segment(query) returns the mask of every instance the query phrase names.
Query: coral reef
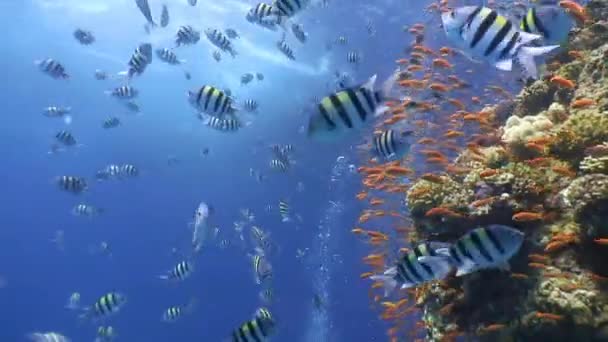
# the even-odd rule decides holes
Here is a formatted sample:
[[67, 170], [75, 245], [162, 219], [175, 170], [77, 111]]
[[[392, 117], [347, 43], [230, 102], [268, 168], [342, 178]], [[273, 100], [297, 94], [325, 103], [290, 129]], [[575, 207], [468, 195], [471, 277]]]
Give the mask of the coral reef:
[[[477, 225], [490, 223], [505, 224], [518, 228], [526, 233], [526, 239], [519, 253], [510, 260], [511, 271], [488, 270], [460, 277], [452, 277], [420, 287], [416, 294], [416, 303], [421, 309], [427, 341], [452, 341], [463, 335], [474, 335], [478, 341], [608, 341], [608, 143], [608, 0], [591, 0], [586, 7], [590, 20], [571, 34], [568, 49], [577, 51], [571, 54], [566, 51], [549, 63], [556, 66], [552, 74], [525, 87], [515, 99], [514, 109], [502, 128], [502, 143], [463, 151], [454, 162], [454, 169], [462, 172], [442, 176], [443, 182], [435, 183], [423, 179], [416, 181], [408, 192], [407, 201], [418, 237], [429, 238], [431, 231], [440, 225], [442, 231], [431, 236], [451, 242], [449, 235], [442, 232], [461, 232]], [[440, 222], [429, 222], [428, 211], [438, 207], [451, 208], [463, 217], [455, 220], [446, 215]], [[571, 80], [574, 86], [562, 87], [550, 79], [555, 75]]]

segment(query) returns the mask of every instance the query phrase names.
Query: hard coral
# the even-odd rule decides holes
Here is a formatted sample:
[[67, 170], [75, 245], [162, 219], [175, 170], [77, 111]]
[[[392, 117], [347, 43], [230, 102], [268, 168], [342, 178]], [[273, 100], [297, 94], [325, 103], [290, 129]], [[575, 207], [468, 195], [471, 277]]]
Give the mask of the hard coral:
[[473, 197], [473, 193], [472, 189], [468, 188], [457, 182], [449, 177], [444, 177], [444, 183], [436, 183], [425, 180], [420, 180], [413, 185], [407, 193], [406, 201], [413, 216], [423, 216], [429, 210], [435, 207], [445, 207], [457, 210], [466, 210], [467, 206], [471, 201]]
[[608, 116], [595, 112], [590, 112], [586, 111], [571, 115], [567, 121], [556, 130], [555, 138], [550, 146], [551, 152], [560, 157], [577, 162], [581, 159], [585, 148], [591, 146], [596, 145], [608, 140]]
[[560, 192], [563, 205], [568, 208], [573, 208], [577, 212], [581, 212], [585, 207], [600, 201], [607, 200], [608, 198], [608, 175], [598, 174], [593, 174], [577, 178], [565, 189]]
[[513, 115], [521, 117], [537, 114], [542, 110], [548, 107], [552, 103], [552, 99], [556, 89], [552, 87], [543, 80], [538, 80], [531, 85], [523, 90], [517, 97], [515, 101], [516, 103]]

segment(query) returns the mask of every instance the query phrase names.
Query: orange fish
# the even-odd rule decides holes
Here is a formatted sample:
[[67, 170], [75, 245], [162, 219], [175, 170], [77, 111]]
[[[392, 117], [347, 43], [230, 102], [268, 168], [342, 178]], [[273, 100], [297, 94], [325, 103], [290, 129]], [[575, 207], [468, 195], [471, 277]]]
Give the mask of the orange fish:
[[407, 64], [408, 62], [408, 60], [404, 58], [403, 58], [396, 60], [396, 63], [399, 64]]
[[374, 275], [374, 273], [370, 272], [364, 272], [366, 273], [362, 273], [360, 276], [361, 279], [366, 279]]
[[351, 230], [352, 233], [358, 235], [362, 234], [366, 232], [364, 229], [360, 228], [355, 228]]
[[477, 200], [475, 201], [470, 204], [471, 207], [477, 208], [494, 203], [495, 197], [490, 197], [488, 198]]
[[499, 172], [498, 170], [494, 169], [485, 169], [479, 173], [480, 178], [486, 178], [494, 176], [498, 174]]
[[433, 83], [429, 85], [429, 89], [439, 92], [448, 92], [450, 89], [450, 87], [444, 84], [440, 83]]
[[382, 199], [378, 198], [374, 198], [370, 199], [370, 205], [375, 206], [384, 204], [386, 202]]
[[512, 216], [512, 220], [518, 222], [527, 222], [543, 220], [544, 216], [540, 213], [530, 212], [521, 212], [517, 213]]
[[440, 184], [444, 183], [444, 179], [440, 176], [435, 174], [427, 173], [425, 174], [423, 174], [420, 178], [430, 182]]
[[597, 244], [605, 246], [608, 246], [608, 238], [598, 238], [593, 241]]
[[550, 169], [552, 169], [552, 171], [563, 176], [570, 177], [568, 178], [572, 178], [576, 177], [576, 172], [575, 172], [568, 167], [564, 166], [554, 166]]
[[460, 131], [452, 130], [448, 130], [443, 136], [447, 138], [453, 138], [460, 137], [464, 136], [464, 133]]
[[568, 51], [568, 55], [573, 58], [576, 59], [580, 59], [584, 58], [584, 56], [582, 52], [575, 50], [570, 50], [572, 51]]
[[482, 334], [499, 331], [504, 329], [507, 326], [504, 324], [492, 324], [490, 325], [481, 327], [480, 329], [479, 327], [479, 332]]
[[435, 144], [438, 142], [435, 139], [431, 138], [422, 138], [418, 140], [417, 143], [422, 145], [431, 144]]
[[414, 72], [423, 71], [424, 69], [425, 68], [421, 65], [410, 65], [407, 69], [408, 72]]
[[550, 79], [550, 83], [554, 84], [555, 85], [570, 89], [574, 89], [576, 86], [575, 82], [565, 78], [561, 76], [554, 76]]
[[511, 278], [523, 280], [528, 279], [529, 277], [528, 275], [521, 273], [511, 273]]
[[571, 108], [576, 109], [586, 108], [588, 107], [593, 106], [597, 103], [592, 99], [584, 98], [583, 99], [579, 99], [572, 102], [571, 104]]
[[356, 197], [359, 200], [364, 200], [368, 195], [368, 193], [366, 192], [361, 192], [357, 194]]
[[565, 316], [549, 313], [545, 313], [536, 311], [538, 312], [535, 313], [535, 317], [542, 319], [547, 319], [557, 321], [563, 320]]
[[548, 263], [550, 262], [550, 258], [546, 256], [538, 254], [531, 254], [527, 256], [529, 259], [535, 262], [544, 263]]
[[464, 216], [463, 215], [448, 208], [442, 207], [436, 207], [429, 210], [425, 213], [425, 217], [442, 216], [456, 218], [461, 218]]
[[465, 109], [465, 105], [459, 100], [455, 99], [448, 99], [447, 102], [454, 106], [460, 110], [464, 110]]
[[545, 264], [532, 262], [528, 264], [530, 267], [540, 269], [544, 269], [548, 266]]
[[559, 2], [559, 6], [567, 10], [569, 14], [573, 16], [579, 23], [584, 23], [588, 20], [589, 20], [587, 13], [584, 7], [576, 2], [575, 1], [565, 0], [566, 1], [561, 1]]
[[433, 67], [440, 68], [449, 69], [453, 68], [453, 64], [452, 64], [448, 61], [446, 59], [438, 58], [437, 58], [432, 61], [432, 63]]

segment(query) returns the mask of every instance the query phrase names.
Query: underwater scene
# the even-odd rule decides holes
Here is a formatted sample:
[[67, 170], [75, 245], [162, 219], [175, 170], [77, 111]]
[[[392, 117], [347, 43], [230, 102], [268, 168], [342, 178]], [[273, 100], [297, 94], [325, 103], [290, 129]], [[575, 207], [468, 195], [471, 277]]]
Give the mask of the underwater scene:
[[124, 341], [293, 342], [608, 341], [608, 0], [438, 0], [1, 0], [3, 52], [0, 56], [3, 73], [1, 146], [3, 151], [0, 245], [0, 342], [119, 342]]

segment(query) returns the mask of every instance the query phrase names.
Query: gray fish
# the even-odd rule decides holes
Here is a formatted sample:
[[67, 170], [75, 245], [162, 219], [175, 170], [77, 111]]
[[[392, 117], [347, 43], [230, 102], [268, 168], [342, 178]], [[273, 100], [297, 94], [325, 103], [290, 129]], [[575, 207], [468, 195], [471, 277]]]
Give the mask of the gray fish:
[[191, 26], [187, 25], [188, 26], [181, 26], [178, 30], [175, 41], [177, 46], [188, 45], [192, 45], [197, 43], [200, 39], [200, 32], [196, 30]]
[[277, 47], [287, 58], [291, 60], [295, 60], [295, 55], [292, 49], [287, 43], [285, 39], [285, 37], [283, 37], [283, 39], [277, 42]]
[[237, 31], [231, 28], [227, 28], [229, 29], [225, 29], [226, 36], [231, 39], [235, 39], [240, 38], [240, 36]]
[[209, 28], [205, 30], [206, 36], [211, 43], [223, 51], [229, 53], [233, 58], [236, 57], [237, 53], [234, 48], [230, 40], [218, 29]]
[[251, 73], [246, 73], [241, 76], [241, 84], [244, 85], [248, 84], [249, 83], [254, 79], [254, 75]]
[[75, 39], [79, 41], [80, 43], [84, 45], [88, 45], [92, 44], [95, 40], [95, 38], [92, 33], [91, 31], [87, 31], [80, 29], [76, 29], [73, 35], [74, 35]]
[[102, 127], [105, 129], [115, 128], [119, 126], [121, 123], [119, 118], [115, 117], [110, 117], [103, 121]]
[[375, 275], [369, 278], [374, 280], [384, 282], [385, 297], [399, 284], [402, 289], [413, 287], [430, 281], [443, 279], [449, 274], [452, 268], [449, 256], [440, 253], [439, 251], [447, 249], [449, 245], [447, 244], [431, 242], [418, 245], [410, 252], [402, 256], [395, 266], [388, 269], [381, 275]]
[[196, 6], [197, 2], [197, 0], [188, 0], [189, 5], [194, 6]]
[[495, 268], [509, 269], [508, 260], [518, 252], [524, 240], [524, 234], [520, 231], [511, 227], [500, 225], [489, 225], [491, 226], [474, 229], [462, 237], [448, 249], [442, 250], [437, 250], [438, 253], [451, 257], [453, 263], [457, 270], [456, 276], [466, 275], [482, 269]]
[[391, 129], [382, 132], [374, 136], [372, 146], [375, 155], [385, 159], [402, 159], [409, 151], [412, 143], [409, 138], [411, 137], [412, 133], [411, 131], [406, 131], [399, 133]]
[[297, 39], [302, 43], [305, 43], [307, 40], [308, 35], [304, 30], [303, 26], [300, 24], [293, 23], [291, 29], [292, 27], [292, 32]]
[[146, 19], [149, 24], [154, 27], [158, 25], [153, 20], [148, 0], [135, 0], [135, 2], [138, 7], [143, 15]]
[[162, 9], [160, 25], [164, 28], [164, 27], [168, 26], [169, 22], [170, 22], [170, 18], [167, 6], [165, 5], [167, 4], [163, 4]]
[[55, 79], [68, 79], [69, 75], [66, 72], [65, 68], [62, 64], [57, 61], [49, 58], [42, 60], [38, 60], [33, 63], [38, 66], [39, 70]]

